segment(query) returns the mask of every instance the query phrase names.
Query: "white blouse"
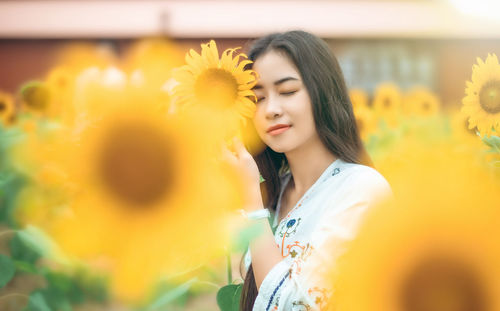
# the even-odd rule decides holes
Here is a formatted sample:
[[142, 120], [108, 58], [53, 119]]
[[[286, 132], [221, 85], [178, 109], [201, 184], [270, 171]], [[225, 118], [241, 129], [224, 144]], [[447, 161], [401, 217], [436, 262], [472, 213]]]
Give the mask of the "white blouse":
[[[328, 167], [288, 214], [277, 224], [282, 195], [291, 176], [289, 172], [282, 176], [281, 190], [273, 223], [275, 240], [280, 249], [283, 259], [272, 268], [262, 282], [253, 309], [254, 311], [283, 310], [320, 310], [327, 302], [332, 292], [321, 278], [331, 268], [335, 258], [342, 252], [343, 243], [355, 237], [359, 221], [366, 210], [381, 199], [393, 195], [388, 182], [374, 169], [363, 165], [348, 163], [338, 159]], [[246, 258], [246, 266], [250, 264], [251, 256], [248, 251]]]

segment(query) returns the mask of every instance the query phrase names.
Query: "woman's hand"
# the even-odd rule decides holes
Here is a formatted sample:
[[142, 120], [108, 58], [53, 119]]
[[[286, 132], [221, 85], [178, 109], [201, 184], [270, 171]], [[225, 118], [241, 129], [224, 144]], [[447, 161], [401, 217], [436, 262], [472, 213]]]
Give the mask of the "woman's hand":
[[260, 188], [260, 175], [257, 164], [251, 154], [247, 150], [243, 144], [239, 139], [235, 138], [233, 140], [233, 146], [234, 150], [232, 153], [225, 145], [223, 148], [223, 159], [239, 172], [243, 180], [246, 191], [247, 198], [245, 198], [245, 204], [244, 209], [248, 212], [261, 209], [263, 208], [262, 198]]

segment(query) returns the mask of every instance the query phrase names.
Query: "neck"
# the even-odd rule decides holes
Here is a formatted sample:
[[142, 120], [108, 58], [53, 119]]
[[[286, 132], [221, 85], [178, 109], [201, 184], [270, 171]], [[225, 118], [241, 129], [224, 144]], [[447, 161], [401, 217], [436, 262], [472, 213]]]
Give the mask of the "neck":
[[319, 140], [315, 142], [311, 142], [310, 146], [301, 146], [301, 148], [290, 151], [285, 154], [288, 162], [293, 179], [292, 191], [298, 194], [303, 194], [313, 185], [331, 163], [337, 159]]

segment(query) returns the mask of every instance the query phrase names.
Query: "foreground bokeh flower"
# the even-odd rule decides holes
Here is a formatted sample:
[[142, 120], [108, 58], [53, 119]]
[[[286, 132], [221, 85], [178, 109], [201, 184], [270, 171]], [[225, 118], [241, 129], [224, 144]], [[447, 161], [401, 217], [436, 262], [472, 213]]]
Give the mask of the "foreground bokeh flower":
[[463, 106], [462, 110], [469, 116], [469, 126], [472, 130], [476, 126], [482, 135], [491, 135], [493, 129], [500, 132], [500, 66], [496, 54], [489, 54], [484, 62], [480, 58], [476, 59], [478, 64], [473, 65], [472, 76], [472, 80], [466, 82], [466, 97], [462, 98]]
[[[227, 211], [240, 206], [240, 193], [233, 180], [219, 170], [210, 152], [217, 142], [212, 132], [199, 129], [200, 120], [194, 115], [187, 119], [162, 114], [157, 105], [138, 89], [132, 88], [115, 94], [114, 102], [89, 103], [98, 116], [90, 116], [85, 127], [76, 132], [71, 129], [64, 129], [54, 135], [47, 151], [40, 147], [40, 152], [33, 156], [42, 167], [50, 166], [49, 175], [64, 173], [58, 180], [59, 189], [67, 189], [67, 202], [55, 206], [48, 202], [36, 202], [37, 206], [30, 206], [29, 200], [19, 202], [19, 218], [23, 224], [37, 224], [50, 235], [69, 256], [110, 273], [112, 289], [121, 299], [136, 301], [144, 298], [159, 278], [180, 274], [200, 266], [221, 253], [228, 237], [223, 216]], [[92, 97], [96, 100], [109, 97]], [[102, 107], [98, 113], [96, 107]]]
[[243, 53], [233, 56], [237, 49], [227, 49], [219, 56], [216, 44], [213, 40], [206, 44], [202, 44], [201, 55], [192, 50], [186, 56], [186, 65], [174, 72], [174, 77], [179, 84], [174, 89], [175, 95], [179, 97], [179, 104], [195, 104], [197, 109], [201, 109], [223, 115], [228, 127], [238, 126], [241, 121], [245, 122], [247, 118], [252, 118], [255, 110], [254, 95], [252, 89], [256, 82], [255, 73], [251, 70], [245, 70], [245, 66], [251, 63]]
[[377, 166], [390, 182], [396, 196], [396, 200], [373, 209], [368, 213], [355, 240], [344, 245], [347, 251], [336, 262], [330, 276], [333, 280], [334, 288], [329, 310], [418, 311], [500, 311], [500, 245], [498, 241], [500, 234], [499, 184], [474, 154], [464, 151], [457, 151], [455, 147], [442, 143], [429, 146], [425, 143], [405, 144]]

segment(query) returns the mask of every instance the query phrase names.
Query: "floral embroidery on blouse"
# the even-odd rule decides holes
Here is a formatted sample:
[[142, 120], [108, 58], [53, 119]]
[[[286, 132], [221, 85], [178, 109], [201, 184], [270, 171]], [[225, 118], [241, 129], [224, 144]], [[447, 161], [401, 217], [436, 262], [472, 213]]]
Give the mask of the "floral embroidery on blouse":
[[297, 229], [301, 222], [301, 217], [296, 219], [291, 219], [287, 221], [282, 221], [278, 232], [278, 236], [282, 238], [280, 248], [282, 257], [286, 257], [290, 255], [294, 258], [301, 253], [304, 247], [300, 245], [299, 241], [295, 241], [293, 244], [285, 245], [285, 239], [290, 237], [296, 233]]
[[300, 275], [302, 268], [302, 264], [307, 261], [311, 254], [314, 249], [314, 247], [309, 243], [307, 243], [300, 255], [299, 257], [294, 260], [293, 261], [291, 265], [291, 271], [297, 275]]
[[310, 305], [301, 301], [293, 301], [292, 304], [292, 311], [307, 311], [311, 309]]
[[308, 289], [308, 294], [312, 297], [313, 297], [315, 305], [317, 306], [319, 310], [324, 310], [326, 306], [329, 295], [329, 291], [325, 288], [315, 287], [313, 287]]
[[[288, 272], [282, 279], [278, 285], [274, 290], [270, 298], [267, 306], [266, 311], [270, 310], [274, 297], [275, 299], [276, 294], [283, 283], [288, 276], [290, 272]], [[279, 294], [277, 298], [276, 296], [276, 301], [275, 301], [273, 310], [277, 309], [279, 302]]]

